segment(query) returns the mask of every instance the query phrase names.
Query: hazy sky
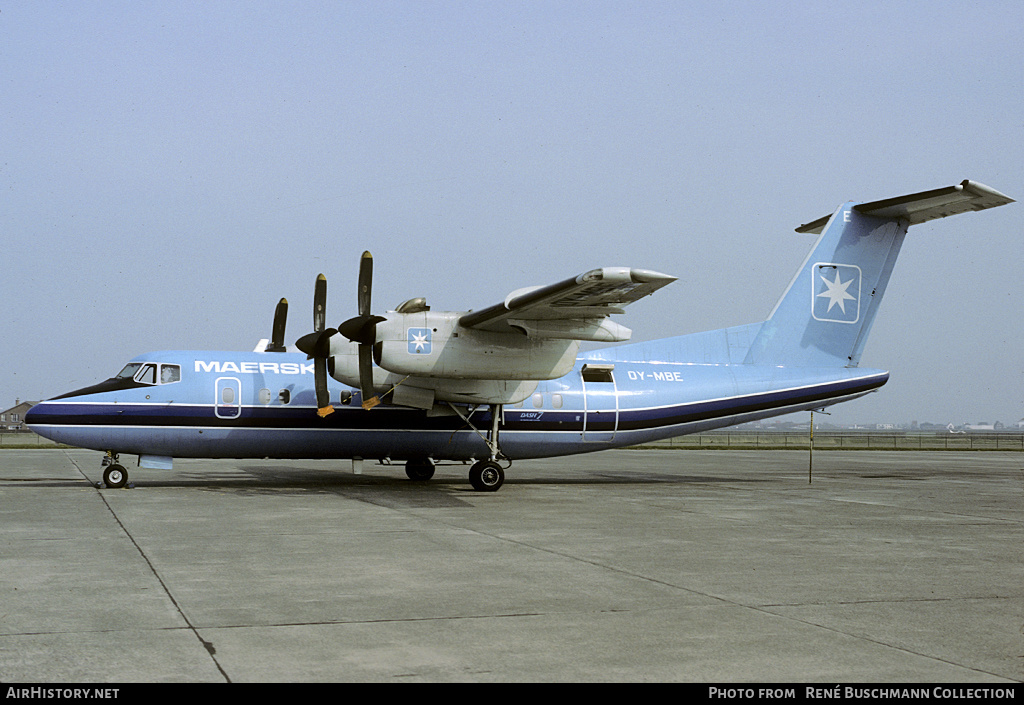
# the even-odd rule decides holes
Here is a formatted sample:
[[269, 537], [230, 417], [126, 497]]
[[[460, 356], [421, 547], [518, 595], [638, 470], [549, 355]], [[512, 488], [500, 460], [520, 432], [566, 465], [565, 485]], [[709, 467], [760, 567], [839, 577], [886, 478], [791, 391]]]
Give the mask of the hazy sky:
[[[1024, 4], [1018, 2], [556, 2], [340, 2], [0, 2], [0, 277], [5, 298], [0, 345], [0, 407], [51, 396], [110, 377], [133, 356], [158, 349], [250, 349], [270, 332], [274, 306], [282, 295], [290, 300], [289, 342], [310, 330], [313, 282], [320, 271], [329, 277], [328, 321], [335, 324], [355, 314], [358, 256], [366, 248], [375, 254], [374, 309], [382, 310], [422, 294], [435, 310], [483, 308], [522, 286], [551, 283], [598, 266], [629, 266], [661, 270], [680, 279], [619, 317], [642, 340], [763, 320], [815, 240], [792, 230], [850, 200], [877, 200], [974, 179], [1024, 201]], [[912, 227], [861, 363], [892, 371], [882, 391], [833, 410], [833, 421], [1015, 422], [1024, 416], [1023, 203]]]

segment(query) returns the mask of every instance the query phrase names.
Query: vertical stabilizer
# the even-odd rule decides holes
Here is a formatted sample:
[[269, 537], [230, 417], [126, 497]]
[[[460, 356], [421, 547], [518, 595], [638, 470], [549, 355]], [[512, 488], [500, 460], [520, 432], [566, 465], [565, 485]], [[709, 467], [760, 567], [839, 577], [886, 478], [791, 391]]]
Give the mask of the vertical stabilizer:
[[760, 364], [803, 366], [856, 366], [908, 227], [908, 221], [862, 215], [848, 202], [838, 209], [827, 222], [816, 245], [752, 343], [745, 361]]
[[820, 238], [779, 302], [752, 342], [745, 359], [746, 363], [795, 366], [857, 366], [908, 228], [912, 225], [935, 219], [1012, 203], [1012, 199], [982, 184], [966, 180], [955, 186], [868, 203], [846, 203], [831, 215], [798, 228], [798, 232], [820, 233]]

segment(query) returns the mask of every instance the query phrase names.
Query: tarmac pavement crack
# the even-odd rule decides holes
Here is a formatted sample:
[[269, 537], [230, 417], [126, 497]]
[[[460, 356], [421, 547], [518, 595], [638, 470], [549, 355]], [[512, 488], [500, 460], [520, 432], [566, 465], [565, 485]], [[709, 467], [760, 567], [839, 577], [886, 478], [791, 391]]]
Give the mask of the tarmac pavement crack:
[[[796, 623], [896, 650], [904, 653], [971, 670], [975, 672], [998, 677], [1000, 674], [975, 668], [931, 654], [913, 650], [899, 645], [865, 635], [831, 627], [806, 619], [774, 612], [771, 608], [778, 605], [764, 605], [748, 604], [710, 593], [696, 590], [621, 567], [527, 542], [475, 529], [467, 529], [479, 535], [568, 559], [625, 575], [639, 580], [715, 600], [724, 604], [754, 611], [770, 617]], [[466, 527], [449, 522], [429, 519], [413, 512], [417, 517], [466, 530]], [[528, 615], [499, 615], [503, 617]]]
[[584, 558], [577, 555], [494, 533], [483, 531], [477, 528], [470, 528], [456, 523], [423, 516], [415, 512], [408, 512], [420, 519], [471, 532], [484, 537], [556, 556], [617, 573], [652, 584], [659, 585], [720, 601], [727, 604], [738, 604], [724, 598], [695, 590], [631, 570], [593, 559]]
[[[120, 519], [102, 492], [97, 492], [97, 494], [109, 512], [120, 529], [136, 549], [165, 594], [178, 613], [188, 629], [197, 639], [209, 655], [212, 661], [225, 680], [230, 683], [231, 679], [216, 657], [216, 650], [212, 642], [203, 639], [197, 628], [188, 617], [178, 602], [152, 562], [143, 549]], [[70, 454], [65, 451], [65, 455], [83, 477], [89, 479], [83, 470]]]
[[761, 613], [847, 637], [853, 639], [877, 645], [903, 653], [965, 669], [977, 673], [995, 677], [1004, 677], [1006, 675], [966, 665], [963, 663], [913, 649], [863, 634], [824, 625], [811, 620], [790, 615], [777, 614], [766, 607], [747, 605], [748, 608], [753, 609]]

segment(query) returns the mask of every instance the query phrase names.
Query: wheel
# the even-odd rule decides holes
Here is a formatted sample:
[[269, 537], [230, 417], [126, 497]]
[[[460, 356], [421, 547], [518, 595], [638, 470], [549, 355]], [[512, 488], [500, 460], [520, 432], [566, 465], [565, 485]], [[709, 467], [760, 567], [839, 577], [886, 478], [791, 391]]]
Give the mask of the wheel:
[[433, 462], [428, 459], [408, 460], [405, 467], [407, 476], [414, 481], [425, 481], [429, 480], [433, 477], [435, 470]]
[[494, 461], [480, 461], [473, 465], [469, 474], [469, 478], [473, 488], [479, 491], [493, 492], [498, 490], [502, 485], [504, 481], [504, 472], [500, 465]]
[[110, 488], [121, 488], [126, 485], [128, 477], [127, 472], [123, 466], [117, 464], [113, 464], [106, 467], [103, 472], [103, 480], [105, 485]]

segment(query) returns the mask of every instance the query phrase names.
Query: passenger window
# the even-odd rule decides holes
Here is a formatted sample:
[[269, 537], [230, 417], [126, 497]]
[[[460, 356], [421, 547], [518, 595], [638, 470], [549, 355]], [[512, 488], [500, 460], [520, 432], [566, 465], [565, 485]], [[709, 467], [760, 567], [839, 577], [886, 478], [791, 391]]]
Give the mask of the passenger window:
[[543, 405], [543, 398], [542, 394], [538, 393], [533, 395], [532, 400], [534, 408], [541, 408]]
[[278, 399], [280, 403], [285, 405], [289, 404], [290, 400], [290, 391], [287, 389], [281, 389], [278, 395]]
[[174, 365], [167, 364], [161, 365], [160, 372], [160, 384], [168, 384], [180, 381], [181, 375], [179, 365]]
[[234, 404], [235, 398], [235, 389], [229, 386], [225, 386], [222, 391], [222, 400], [223, 404], [228, 405]]
[[145, 364], [140, 371], [135, 377], [136, 381], [145, 384], [156, 384], [156, 364]]
[[264, 388], [259, 390], [258, 395], [259, 404], [260, 403], [265, 405], [270, 403], [272, 399], [272, 392], [268, 389]]
[[552, 408], [558, 409], [562, 408], [563, 403], [563, 399], [561, 394], [554, 393], [556, 394], [552, 394]]
[[347, 389], [343, 389], [340, 393], [340, 403], [343, 405], [350, 405], [352, 400], [352, 392]]

